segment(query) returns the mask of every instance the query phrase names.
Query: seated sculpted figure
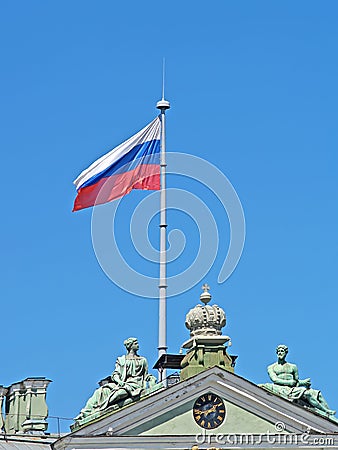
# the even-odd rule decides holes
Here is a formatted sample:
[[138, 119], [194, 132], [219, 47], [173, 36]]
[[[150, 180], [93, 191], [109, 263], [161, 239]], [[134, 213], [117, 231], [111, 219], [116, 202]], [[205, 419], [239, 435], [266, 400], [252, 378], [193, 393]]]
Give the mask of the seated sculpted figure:
[[288, 352], [288, 347], [285, 345], [278, 345], [276, 351], [278, 359], [276, 363], [268, 366], [268, 373], [273, 384], [269, 383], [261, 384], [260, 386], [272, 392], [292, 401], [300, 401], [304, 404], [316, 410], [329, 416], [333, 416], [336, 412], [330, 409], [320, 391], [310, 388], [311, 384], [311, 380], [309, 378], [299, 381], [297, 365], [286, 362], [286, 356]]
[[117, 403], [128, 397], [134, 399], [140, 395], [142, 391], [147, 387], [147, 382], [150, 388], [155, 386], [156, 382], [156, 378], [152, 375], [148, 373], [148, 364], [146, 358], [138, 355], [139, 346], [137, 338], [131, 337], [124, 341], [127, 352], [127, 354], [117, 358], [115, 369], [111, 376], [111, 381], [97, 389], [76, 418], [77, 421], [81, 420], [95, 412], [103, 410], [109, 406]]

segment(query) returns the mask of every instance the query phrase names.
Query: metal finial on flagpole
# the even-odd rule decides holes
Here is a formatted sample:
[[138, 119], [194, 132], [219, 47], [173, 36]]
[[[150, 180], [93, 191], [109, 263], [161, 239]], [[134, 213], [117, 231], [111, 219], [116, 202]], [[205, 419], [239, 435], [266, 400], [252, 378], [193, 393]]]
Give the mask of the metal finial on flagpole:
[[[165, 60], [163, 59], [162, 92], [162, 99], [157, 102], [156, 106], [161, 112], [161, 156], [160, 163], [161, 179], [160, 202], [160, 266], [159, 289], [159, 333], [158, 356], [159, 358], [167, 352], [166, 331], [166, 308], [167, 286], [166, 253], [167, 239], [166, 230], [167, 226], [166, 219], [166, 153], [165, 118], [165, 111], [170, 108], [170, 103], [164, 99], [164, 82]], [[159, 370], [159, 379], [161, 381], [166, 379], [166, 370], [164, 369], [161, 373]]]
[[163, 57], [162, 64], [162, 99], [164, 99], [165, 82], [165, 57]]
[[[162, 98], [159, 102], [158, 100], [156, 107], [161, 110], [161, 115], [162, 113], [162, 109], [164, 109], [165, 110], [170, 108], [170, 104], [169, 102], [165, 100], [164, 96], [165, 86], [165, 58], [163, 58], [162, 75]], [[163, 130], [163, 127], [162, 128]]]

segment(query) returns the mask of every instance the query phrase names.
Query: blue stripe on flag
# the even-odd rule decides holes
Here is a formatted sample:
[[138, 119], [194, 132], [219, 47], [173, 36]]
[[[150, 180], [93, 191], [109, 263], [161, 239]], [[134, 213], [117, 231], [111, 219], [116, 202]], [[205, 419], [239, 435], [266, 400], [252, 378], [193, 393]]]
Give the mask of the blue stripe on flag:
[[102, 178], [106, 178], [114, 174], [122, 173], [131, 170], [135, 168], [140, 164], [160, 164], [160, 140], [152, 140], [135, 146], [121, 158], [109, 167], [92, 177], [83, 184], [77, 188], [80, 189], [94, 184]]

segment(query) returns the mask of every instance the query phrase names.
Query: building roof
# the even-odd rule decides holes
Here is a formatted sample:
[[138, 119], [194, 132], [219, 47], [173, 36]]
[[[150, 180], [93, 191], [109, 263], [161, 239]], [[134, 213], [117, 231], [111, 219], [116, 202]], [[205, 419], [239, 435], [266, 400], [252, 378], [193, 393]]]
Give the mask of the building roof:
[[[312, 436], [318, 435], [330, 437], [333, 441], [327, 447], [333, 448], [338, 445], [338, 423], [307, 409], [271, 393], [241, 377], [217, 367], [213, 367], [171, 387], [154, 393], [140, 400], [98, 418], [56, 441], [53, 445], [54, 450], [67, 450], [75, 448], [112, 448], [155, 448], [159, 449], [176, 448], [191, 448], [197, 435], [201, 434], [201, 428], [195, 423], [192, 412], [194, 403], [198, 397], [211, 392], [223, 399], [227, 410], [227, 419], [217, 430], [207, 430], [213, 432], [214, 440], [217, 434], [228, 435], [262, 435], [261, 446], [256, 443], [252, 447], [270, 448], [274, 447], [283, 448], [283, 441], [271, 446], [267, 435], [279, 436], [281, 431], [293, 436]], [[284, 428], [280, 431], [277, 424]], [[323, 442], [321, 448], [326, 446]]]
[[31, 436], [15, 435], [17, 436], [0, 435], [0, 450], [51, 450], [51, 444], [57, 439], [50, 436]]

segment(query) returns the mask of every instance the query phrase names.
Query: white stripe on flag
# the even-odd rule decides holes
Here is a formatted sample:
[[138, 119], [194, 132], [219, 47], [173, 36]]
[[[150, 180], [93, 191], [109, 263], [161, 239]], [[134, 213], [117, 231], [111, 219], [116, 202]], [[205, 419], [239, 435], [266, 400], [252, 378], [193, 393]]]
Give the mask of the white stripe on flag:
[[160, 140], [160, 118], [156, 117], [153, 121], [144, 128], [124, 142], [107, 153], [93, 163], [78, 176], [73, 182], [77, 190], [89, 179], [105, 170], [120, 159], [137, 145], [153, 140]]

